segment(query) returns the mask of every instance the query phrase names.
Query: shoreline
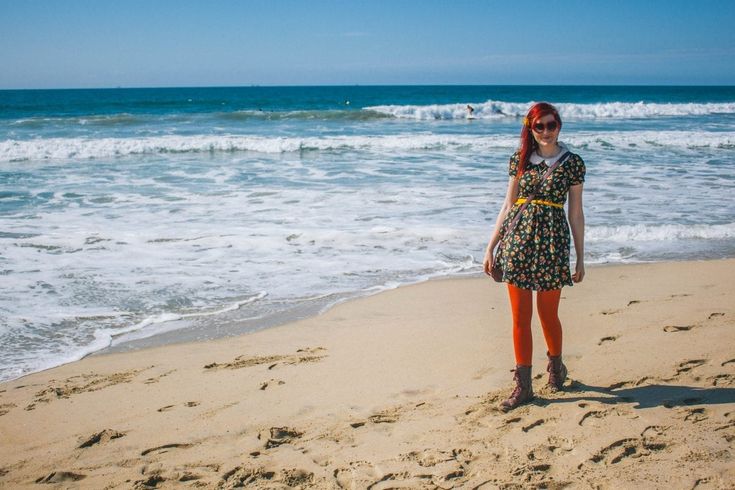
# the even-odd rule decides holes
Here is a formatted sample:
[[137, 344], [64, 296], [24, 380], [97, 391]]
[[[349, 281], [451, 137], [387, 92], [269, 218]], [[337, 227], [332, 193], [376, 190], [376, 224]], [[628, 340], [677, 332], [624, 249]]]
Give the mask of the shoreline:
[[571, 372], [566, 391], [554, 395], [543, 391], [545, 361], [543, 339], [534, 314], [534, 402], [504, 415], [495, 407], [511, 390], [513, 355], [505, 287], [485, 277], [439, 278], [346, 301], [319, 315], [235, 337], [97, 355], [0, 384], [0, 486], [33, 487], [37, 481], [86, 488], [173, 488], [179, 485], [225, 488], [246, 484], [255, 488], [350, 488], [402, 486], [412, 488], [502, 488], [510, 485], [619, 488], [621, 483], [656, 488], [702, 485], [722, 489], [735, 482], [735, 313], [735, 259], [589, 267], [585, 282], [564, 290], [560, 313], [565, 333], [564, 359]]
[[[115, 336], [110, 345], [87, 353], [79, 358], [27, 373], [15, 378], [0, 381], [0, 385], [50, 370], [78, 362], [86, 358], [170, 346], [193, 343], [204, 343], [254, 334], [263, 330], [280, 327], [321, 316], [341, 304], [389, 292], [399, 288], [411, 287], [432, 281], [474, 279], [487, 278], [482, 271], [474, 272], [444, 274], [420, 279], [393, 287], [382, 287], [373, 293], [366, 290], [332, 294], [327, 296], [343, 296], [333, 302], [306, 304], [261, 317], [248, 318], [234, 321], [226, 330], [218, 333], [212, 333], [200, 326], [191, 326], [160, 331], [141, 337], [115, 343]], [[691, 262], [691, 259], [678, 261], [655, 261], [647, 262], [641, 261], [626, 263], [601, 263], [588, 265], [587, 269], [664, 263]], [[120, 335], [121, 337], [142, 332], [143, 329]], [[729, 260], [725, 259], [704, 259], [704, 261]], [[184, 321], [181, 319], [170, 322]]]
[[[277, 327], [281, 327], [318, 317], [345, 303], [389, 292], [401, 288], [410, 287], [437, 280], [458, 280], [485, 277], [483, 272], [470, 272], [466, 273], [452, 273], [424, 278], [394, 286], [376, 286], [362, 290], [323, 295], [339, 298], [331, 301], [322, 302], [312, 299], [302, 301], [303, 305], [296, 306], [261, 317], [246, 318], [227, 323], [234, 323], [225, 332], [213, 333], [211, 337], [202, 336], [202, 332], [206, 333], [206, 328], [199, 326], [191, 326], [156, 332], [149, 335], [115, 343], [115, 336], [111, 345], [90, 352], [77, 359], [61, 363], [6, 380], [0, 380], [0, 385], [81, 361], [87, 358], [117, 353], [123, 353], [163, 347], [194, 343], [205, 343], [254, 334], [261, 331]], [[121, 337], [142, 332], [142, 329], [118, 335]], [[165, 322], [175, 322], [184, 320], [177, 319]], [[369, 289], [378, 289], [372, 293]]]

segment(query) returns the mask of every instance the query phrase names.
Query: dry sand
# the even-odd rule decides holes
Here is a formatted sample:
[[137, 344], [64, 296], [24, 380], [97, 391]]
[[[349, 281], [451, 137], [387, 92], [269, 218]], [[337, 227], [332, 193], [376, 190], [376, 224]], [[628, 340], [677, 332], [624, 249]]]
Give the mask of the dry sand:
[[562, 394], [545, 393], [545, 345], [534, 318], [536, 402], [505, 414], [496, 405], [510, 392], [513, 361], [506, 288], [484, 278], [432, 281], [345, 303], [318, 317], [234, 338], [97, 356], [0, 385], [0, 488], [78, 488], [435, 488], [735, 488], [735, 260], [589, 268], [584, 283], [564, 290], [561, 312], [565, 336], [564, 358], [571, 375]]

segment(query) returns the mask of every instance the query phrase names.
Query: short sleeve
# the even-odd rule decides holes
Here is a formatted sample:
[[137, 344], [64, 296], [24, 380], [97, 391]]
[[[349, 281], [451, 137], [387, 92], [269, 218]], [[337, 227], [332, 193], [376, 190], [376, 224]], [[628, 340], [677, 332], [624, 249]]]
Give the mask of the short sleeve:
[[582, 158], [575, 154], [568, 160], [568, 171], [569, 179], [568, 181], [570, 186], [581, 184], [585, 181], [585, 177], [586, 169], [585, 164]]
[[509, 167], [509, 176], [512, 177], [516, 177], [517, 175], [518, 168], [520, 159], [519, 156], [519, 152], [515, 152], [510, 158]]

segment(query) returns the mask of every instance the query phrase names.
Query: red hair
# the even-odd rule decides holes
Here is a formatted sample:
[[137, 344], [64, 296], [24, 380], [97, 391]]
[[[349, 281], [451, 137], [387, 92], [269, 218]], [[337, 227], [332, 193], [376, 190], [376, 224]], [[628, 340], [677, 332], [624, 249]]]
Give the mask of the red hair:
[[537, 120], [547, 115], [552, 114], [560, 129], [562, 125], [562, 121], [556, 108], [551, 104], [544, 102], [540, 102], [533, 105], [529, 110], [523, 121], [524, 122], [520, 136], [519, 161], [517, 176], [520, 176], [525, 169], [532, 153], [537, 148], [537, 144], [533, 136], [531, 128]]

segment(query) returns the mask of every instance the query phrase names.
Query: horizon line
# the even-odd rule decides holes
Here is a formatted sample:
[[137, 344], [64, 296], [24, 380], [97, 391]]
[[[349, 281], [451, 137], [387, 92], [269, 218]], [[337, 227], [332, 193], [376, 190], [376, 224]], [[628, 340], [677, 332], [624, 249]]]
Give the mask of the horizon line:
[[355, 83], [353, 84], [307, 84], [303, 85], [273, 84], [215, 85], [186, 85], [116, 86], [84, 87], [50, 87], [42, 88], [38, 87], [26, 88], [0, 88], [0, 92], [5, 91], [32, 91], [55, 90], [130, 90], [153, 89], [206, 89], [229, 88], [308, 88], [331, 87], [445, 87], [449, 86], [464, 87], [634, 87], [638, 88], [647, 87], [669, 87], [673, 88], [678, 87], [694, 88], [698, 87], [717, 88], [735, 88], [735, 84], [681, 84], [677, 83], [667, 84], [641, 84], [637, 83], [627, 84], [599, 84], [595, 83], [589, 84], [468, 84], [461, 83], [423, 84], [393, 84], [389, 83], [381, 84], [367, 84]]

